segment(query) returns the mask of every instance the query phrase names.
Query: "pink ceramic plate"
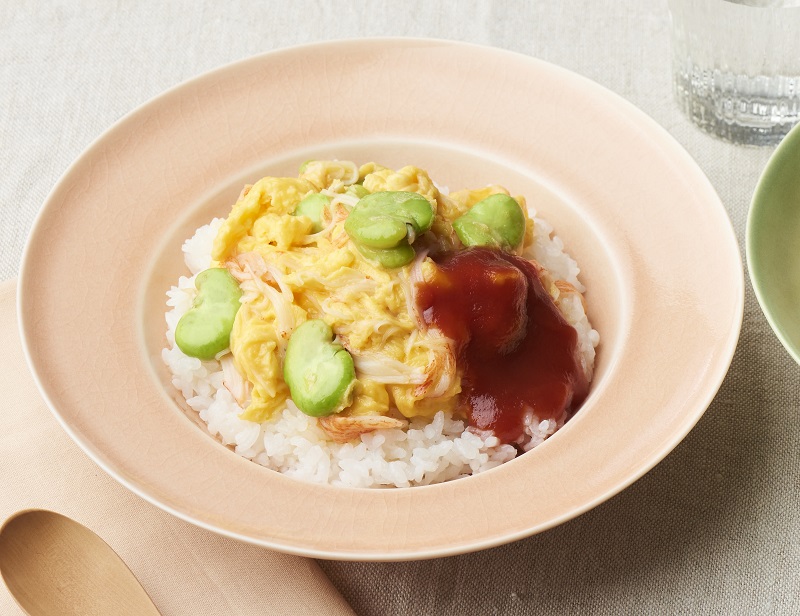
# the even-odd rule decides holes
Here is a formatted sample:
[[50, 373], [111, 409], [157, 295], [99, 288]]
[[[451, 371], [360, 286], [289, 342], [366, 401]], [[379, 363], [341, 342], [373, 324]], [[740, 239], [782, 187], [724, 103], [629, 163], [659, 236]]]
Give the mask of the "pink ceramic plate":
[[[710, 403], [728, 368], [737, 341], [743, 307], [743, 272], [731, 224], [711, 185], [683, 149], [660, 127], [624, 100], [584, 78], [535, 59], [495, 49], [441, 41], [401, 39], [342, 41], [273, 52], [228, 66], [174, 88], [125, 117], [101, 137], [71, 166], [46, 201], [27, 245], [20, 282], [21, 328], [31, 368], [46, 400], [68, 433], [102, 468], [139, 495], [182, 519], [232, 537], [283, 551], [326, 558], [394, 560], [440, 556], [484, 548], [528, 536], [576, 516], [620, 491], [656, 464], [686, 435]], [[214, 215], [225, 215], [244, 184], [265, 175], [294, 174], [302, 160], [325, 157], [422, 166], [439, 182], [452, 188], [498, 183], [524, 196], [554, 228], [582, 267], [590, 316], [601, 337], [594, 387], [583, 408], [560, 432], [534, 451], [484, 474], [440, 485], [412, 489], [360, 490], [304, 484], [240, 458], [207, 435], [177, 401], [159, 356], [164, 339], [165, 290], [183, 273], [180, 242]]]

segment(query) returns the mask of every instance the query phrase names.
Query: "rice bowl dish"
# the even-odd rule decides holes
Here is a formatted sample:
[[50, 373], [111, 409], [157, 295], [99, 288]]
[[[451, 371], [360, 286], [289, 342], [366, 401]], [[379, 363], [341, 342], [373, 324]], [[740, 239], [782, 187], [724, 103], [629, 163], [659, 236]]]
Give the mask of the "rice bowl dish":
[[[556, 432], [577, 411], [590, 386], [599, 336], [588, 321], [578, 267], [546, 221], [536, 217], [523, 199], [496, 185], [451, 193], [435, 184], [425, 171], [411, 166], [394, 171], [369, 162], [359, 167], [347, 161], [309, 161], [296, 178], [265, 178], [243, 190], [228, 219], [212, 219], [182, 245], [187, 272], [168, 293], [166, 344], [162, 356], [177, 392], [220, 442], [255, 463], [302, 480], [361, 488], [427, 485], [484, 472], [534, 448]], [[480, 414], [485, 395], [476, 358], [482, 325], [462, 336], [447, 336], [447, 319], [436, 316], [454, 303], [441, 297], [454, 283], [458, 263], [492, 272], [490, 284], [524, 289], [509, 294], [512, 318], [499, 319], [503, 342], [490, 350], [510, 359], [521, 370], [532, 370], [514, 355], [526, 344], [521, 336], [536, 329], [520, 302], [535, 295], [530, 285], [546, 293], [548, 313], [571, 338], [560, 354], [569, 360], [570, 377], [549, 387], [545, 402], [528, 401], [501, 429], [494, 404], [490, 421]], [[320, 410], [295, 391], [304, 382], [286, 371], [293, 338], [313, 322], [329, 328], [333, 337], [320, 343], [336, 357], [349, 356], [353, 374], [343, 387], [331, 389], [334, 401]], [[224, 346], [210, 356], [194, 357], [181, 347], [180, 320], [198, 308], [198, 277], [211, 270], [224, 271], [239, 289]], [[421, 223], [405, 211], [393, 245], [384, 247], [385, 237], [375, 239], [374, 224], [409, 205], [430, 209], [429, 221]], [[502, 225], [493, 230], [479, 212], [485, 206], [519, 208], [523, 221], [508, 241]], [[369, 213], [374, 200], [396, 199], [376, 216]], [[498, 304], [496, 297], [480, 315], [484, 325]], [[373, 227], [347, 228], [360, 214]]]
[[[696, 424], [721, 384], [733, 353], [741, 321], [744, 284], [737, 244], [724, 208], [702, 171], [666, 131], [618, 96], [556, 66], [505, 51], [437, 41], [358, 39], [266, 54], [201, 77], [138, 109], [97, 141], [70, 168], [48, 198], [31, 235], [19, 282], [19, 318], [29, 364], [45, 401], [79, 447], [119, 483], [178, 518], [222, 535], [278, 551], [337, 560], [403, 560], [454, 555], [508, 543], [552, 528], [610, 499], [662, 460]], [[243, 186], [265, 175], [296, 176], [300, 164], [310, 157], [382, 162], [396, 169], [409, 162], [429, 170], [432, 178], [454, 191], [497, 183], [522, 196], [555, 231], [579, 266], [591, 323], [601, 334], [589, 396], [571, 419], [542, 445], [486, 472], [421, 488], [356, 489], [298, 480], [234, 454], [235, 443], [223, 447], [171, 382], [171, 371], [164, 365], [166, 293], [183, 276], [190, 277], [180, 246], [215, 217], [227, 217]], [[331, 58], [336, 59], [337, 97], [319, 96], [321, 83], [331, 83]], [[431, 105], [431, 91], [451, 93], [443, 105]], [[492, 96], [474, 96], [476, 85]], [[470, 80], [464, 81], [464, 64], [470, 65]]]

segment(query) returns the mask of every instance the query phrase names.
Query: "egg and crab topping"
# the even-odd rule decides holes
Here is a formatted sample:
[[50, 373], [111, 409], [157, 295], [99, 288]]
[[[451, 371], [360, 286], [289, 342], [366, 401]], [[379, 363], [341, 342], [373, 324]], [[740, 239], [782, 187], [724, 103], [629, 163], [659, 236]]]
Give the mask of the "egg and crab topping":
[[[466, 190], [448, 195], [441, 193], [424, 170], [409, 165], [396, 171], [370, 162], [360, 167], [348, 161], [309, 161], [302, 166], [298, 177], [266, 177], [245, 188], [215, 238], [212, 255], [214, 267], [227, 272], [239, 283], [240, 305], [230, 326], [229, 353], [221, 356], [226, 385], [243, 408], [242, 419], [263, 423], [281, 410], [292, 395], [294, 385], [324, 392], [301, 410], [320, 417], [321, 424], [334, 440], [345, 440], [377, 428], [404, 426], [406, 417], [431, 417], [438, 411], [457, 412], [461, 385], [453, 342], [435, 328], [426, 326], [413, 301], [417, 284], [436, 276], [436, 264], [426, 255], [460, 249], [471, 231], [457, 226], [476, 205], [494, 195], [509, 195], [501, 186], [491, 186], [475, 191]], [[523, 213], [520, 240], [506, 249], [519, 254], [532, 242], [533, 226], [522, 197], [515, 198]], [[405, 212], [399, 222], [393, 218], [395, 210]], [[329, 383], [338, 379], [344, 384], [326, 389]], [[305, 370], [302, 363], [314, 363], [316, 370]], [[357, 204], [360, 210], [347, 223]], [[484, 229], [480, 220], [472, 228]], [[389, 217], [388, 228], [379, 228]]]

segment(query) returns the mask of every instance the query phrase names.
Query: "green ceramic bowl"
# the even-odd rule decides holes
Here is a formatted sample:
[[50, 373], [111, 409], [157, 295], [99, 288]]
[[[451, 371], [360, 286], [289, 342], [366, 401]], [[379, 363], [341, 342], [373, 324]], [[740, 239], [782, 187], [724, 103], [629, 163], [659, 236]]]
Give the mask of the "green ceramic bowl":
[[768, 321], [783, 345], [800, 365], [800, 125], [797, 125], [782, 141], [770, 159], [756, 187], [748, 217], [746, 236], [746, 250], [749, 272], [757, 298]]

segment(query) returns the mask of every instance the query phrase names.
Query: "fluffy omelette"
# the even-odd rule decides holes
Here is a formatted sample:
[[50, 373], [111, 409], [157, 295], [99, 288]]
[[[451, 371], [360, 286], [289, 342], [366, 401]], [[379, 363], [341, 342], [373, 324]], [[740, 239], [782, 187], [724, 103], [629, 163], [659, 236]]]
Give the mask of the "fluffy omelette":
[[[333, 440], [343, 441], [373, 429], [405, 426], [404, 418], [433, 416], [438, 411], [457, 412], [461, 385], [453, 343], [434, 328], [421, 327], [421, 320], [413, 301], [415, 284], [431, 277], [436, 266], [427, 256], [428, 250], [449, 251], [461, 246], [451, 223], [481, 200], [493, 194], [510, 194], [500, 185], [443, 194], [424, 170], [409, 165], [395, 171], [370, 162], [358, 168], [354, 163], [342, 161], [308, 161], [296, 178], [266, 177], [245, 188], [215, 238], [212, 256], [214, 266], [227, 268], [239, 282], [244, 296], [229, 338], [233, 370], [223, 357], [227, 386], [244, 409], [240, 418], [260, 423], [270, 419], [284, 407], [290, 393], [283, 377], [282, 362], [292, 330], [308, 319], [324, 319], [353, 358], [357, 377], [352, 404], [334, 416], [321, 418], [319, 422]], [[424, 196], [434, 209], [434, 220], [426, 239], [428, 248], [417, 252], [415, 260], [403, 268], [387, 269], [364, 257], [345, 232], [344, 221], [358, 200], [354, 187], [361, 186], [358, 194], [403, 190]], [[315, 232], [311, 217], [294, 215], [299, 202], [314, 192], [324, 194], [331, 200], [322, 213], [322, 229]], [[515, 196], [526, 218], [521, 253], [533, 240], [533, 224], [522, 196]], [[549, 280], [548, 290], [554, 298], [565, 291]]]

